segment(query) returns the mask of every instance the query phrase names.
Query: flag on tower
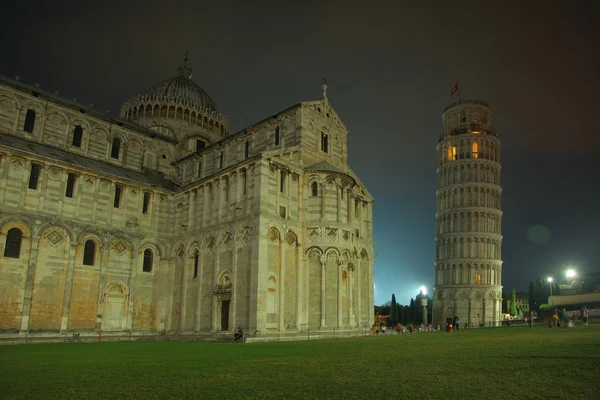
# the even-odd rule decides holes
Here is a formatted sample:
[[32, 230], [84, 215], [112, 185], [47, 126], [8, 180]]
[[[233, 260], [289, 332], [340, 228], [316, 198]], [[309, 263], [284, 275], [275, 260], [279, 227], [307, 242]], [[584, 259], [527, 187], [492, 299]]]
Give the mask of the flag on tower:
[[458, 90], [458, 81], [454, 86], [451, 92], [451, 96], [453, 96]]

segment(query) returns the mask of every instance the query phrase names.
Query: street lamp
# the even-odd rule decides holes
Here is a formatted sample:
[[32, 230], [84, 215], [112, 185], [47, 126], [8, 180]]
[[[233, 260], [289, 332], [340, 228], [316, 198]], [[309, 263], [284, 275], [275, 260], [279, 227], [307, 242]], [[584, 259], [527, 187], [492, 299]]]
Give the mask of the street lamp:
[[427, 291], [425, 286], [421, 286], [420, 289], [421, 296], [422, 314], [422, 320], [424, 325], [428, 325], [427, 310], [427, 296], [426, 298]]
[[569, 278], [573, 278], [577, 275], [576, 274], [575, 270], [571, 269], [570, 269], [566, 271], [566, 277]]
[[552, 281], [553, 283], [553, 278], [552, 277], [548, 277], [547, 280], [549, 282], [550, 290], [550, 296], [552, 296], [552, 291], [553, 287], [552, 289], [553, 284]]

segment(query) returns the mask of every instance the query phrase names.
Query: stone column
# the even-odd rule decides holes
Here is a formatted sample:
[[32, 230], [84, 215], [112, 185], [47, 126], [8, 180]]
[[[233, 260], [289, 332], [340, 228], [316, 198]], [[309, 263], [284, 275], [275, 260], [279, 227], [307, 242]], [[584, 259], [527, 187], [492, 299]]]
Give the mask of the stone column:
[[483, 302], [483, 308], [482, 317], [482, 321], [485, 328], [486, 320], [486, 300], [485, 295], [484, 293]]
[[14, 134], [17, 132], [18, 128], [19, 121], [22, 110], [22, 107], [15, 107], [15, 118], [13, 122], [12, 133]]
[[347, 190], [347, 219], [349, 224], [352, 222], [353, 216], [352, 200], [351, 191], [349, 190]]
[[103, 248], [101, 260], [100, 275], [98, 291], [97, 312], [96, 325], [96, 329], [101, 330], [102, 326], [103, 308], [107, 272], [109, 256], [108, 242]]
[[[216, 332], [220, 329], [217, 327], [221, 324], [218, 323], [218, 308], [220, 301], [219, 297], [213, 294], [212, 299], [212, 316], [211, 320], [212, 320], [211, 332]], [[218, 283], [218, 274], [220, 262], [220, 246], [218, 243], [215, 247], [216, 254], [215, 255], [215, 260], [213, 278], [214, 276], [213, 286]]]
[[180, 320], [179, 331], [182, 332], [186, 329], [185, 323], [187, 312], [187, 293], [188, 289], [189, 269], [189, 265], [191, 257], [185, 257], [184, 255], [183, 262], [183, 271], [182, 275], [183, 283], [182, 281], [181, 300], [181, 305]]
[[[126, 325], [127, 330], [131, 331], [133, 322], [133, 315], [134, 299], [136, 295], [137, 277], [137, 272], [140, 262], [140, 258], [137, 254], [137, 249], [132, 248], [131, 251], [130, 269], [129, 286], [129, 293], [127, 314]], [[155, 258], [153, 257], [153, 263]]]
[[343, 188], [340, 186], [336, 185], [337, 203], [337, 222], [341, 222], [341, 205], [342, 203], [341, 199], [341, 195]]
[[302, 294], [303, 287], [302, 282], [304, 281], [303, 272], [303, 265], [302, 246], [298, 243], [296, 248], [297, 268], [297, 298], [296, 321], [296, 329], [301, 330], [303, 322], [306, 322], [302, 315], [303, 311], [303, 307], [302, 306], [304, 297]]
[[285, 252], [284, 248], [285, 244], [285, 230], [284, 235], [280, 241], [280, 265], [279, 288], [279, 328], [281, 331], [285, 330], [285, 276], [286, 272], [285, 267]]
[[468, 301], [468, 320], [467, 318], [468, 327], [471, 328], [471, 299], [469, 296]]
[[197, 294], [195, 314], [195, 323], [194, 330], [198, 333], [201, 329], [201, 318], [202, 312], [201, 314], [202, 296], [202, 277], [204, 276], [203, 271], [203, 257], [199, 254], [199, 265], [198, 267], [199, 271], [196, 284], [198, 289]]
[[22, 315], [20, 333], [27, 333], [29, 329], [29, 323], [32, 299], [33, 286], [34, 284], [35, 271], [37, 264], [37, 259], [40, 236], [31, 236], [30, 241], [31, 241], [29, 258], [27, 268], [27, 272], [24, 290], [21, 315]]
[[230, 308], [230, 316], [231, 324], [229, 324], [229, 329], [233, 331], [237, 330], [236, 323], [236, 312], [237, 294], [238, 286], [237, 282], [238, 262], [238, 254], [237, 243], [234, 239], [232, 262], [233, 266], [232, 271], [232, 286]]
[[321, 254], [320, 261], [322, 266], [321, 283], [321, 328], [325, 328], [326, 324], [325, 311], [326, 313], [326, 286], [325, 288], [326, 280], [326, 256]]
[[348, 265], [348, 326], [352, 327], [356, 326], [354, 319], [353, 320], [354, 315], [353, 292], [353, 275], [354, 267], [351, 262]]
[[71, 243], [66, 274], [65, 285], [65, 289], [63, 298], [63, 302], [60, 331], [63, 332], [67, 330], [71, 296], [72, 291], [73, 279], [74, 267], [77, 244]]
[[191, 190], [188, 194], [188, 214], [187, 229], [188, 231], [192, 231], [194, 229], [195, 225], [195, 210], [196, 192]]
[[[357, 274], [357, 302], [358, 318], [357, 323], [359, 327], [361, 326], [362, 314], [363, 313], [362, 306], [362, 290], [363, 292], [361, 280], [362, 281], [361, 277], [362, 273], [361, 264], [359, 260], [357, 260], [357, 265], [358, 263], [359, 270]], [[371, 322], [367, 325], [370, 327], [373, 323]]]
[[321, 188], [321, 220], [325, 220], [326, 210], [326, 186], [325, 182], [320, 184]]
[[341, 263], [337, 263], [337, 273], [338, 277], [337, 282], [337, 319], [337, 325], [338, 329], [342, 327], [343, 323], [343, 315], [342, 306], [343, 308], [342, 299], [343, 294], [342, 289], [342, 283], [343, 279], [342, 274], [342, 267]]

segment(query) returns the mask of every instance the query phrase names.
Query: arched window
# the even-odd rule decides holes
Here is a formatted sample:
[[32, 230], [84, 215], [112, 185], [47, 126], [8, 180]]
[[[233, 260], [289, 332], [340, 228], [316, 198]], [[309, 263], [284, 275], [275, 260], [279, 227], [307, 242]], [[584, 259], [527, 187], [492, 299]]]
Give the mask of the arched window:
[[244, 156], [244, 158], [248, 158], [249, 156], [249, 142], [248, 139], [245, 143]]
[[224, 152], [222, 151], [220, 152], [219, 161], [219, 168], [223, 168], [224, 156]]
[[201, 176], [202, 169], [202, 165], [201, 161], [198, 161], [197, 172], [197, 177], [200, 178]]
[[472, 158], [478, 158], [478, 151], [479, 147], [477, 141], [474, 141], [472, 145]]
[[194, 263], [193, 278], [196, 278], [198, 275], [199, 259], [199, 255], [198, 250], [195, 250], [194, 255]]
[[153, 260], [153, 252], [151, 249], [147, 249], [144, 251], [143, 260], [143, 272], [152, 272]]
[[321, 151], [328, 153], [328, 135], [323, 133], [321, 135]]
[[16, 228], [11, 228], [7, 233], [5, 246], [4, 253], [4, 257], [13, 258], [20, 258], [20, 250], [22, 237], [22, 233], [20, 229]]
[[280, 129], [278, 125], [275, 130], [274, 144], [277, 145], [281, 144], [280, 143]]
[[87, 265], [92, 266], [95, 264], [95, 259], [96, 245], [94, 241], [92, 240], [87, 240], [85, 243], [84, 248], [83, 261], [83, 265]]
[[115, 159], [119, 159], [120, 153], [120, 148], [121, 144], [120, 139], [115, 137], [112, 141], [111, 156], [111, 158]]
[[79, 125], [76, 125], [74, 129], [73, 134], [72, 145], [76, 147], [81, 147], [82, 141], [83, 132], [83, 128]]
[[318, 196], [318, 184], [317, 182], [313, 182], [311, 185], [311, 195], [314, 197]]
[[28, 109], [26, 113], [23, 130], [26, 132], [33, 133], [35, 122], [36, 117], [36, 113], [33, 109]]

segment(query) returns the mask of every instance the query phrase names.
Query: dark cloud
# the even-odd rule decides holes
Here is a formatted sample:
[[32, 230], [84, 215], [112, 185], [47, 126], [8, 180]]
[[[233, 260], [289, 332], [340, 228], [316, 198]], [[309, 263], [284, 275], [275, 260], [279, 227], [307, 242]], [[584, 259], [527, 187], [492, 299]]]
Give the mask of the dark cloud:
[[[493, 108], [493, 121], [502, 141], [503, 186], [504, 284], [508, 288], [526, 289], [529, 281], [539, 275], [554, 274], [576, 262], [581, 269], [597, 269], [600, 257], [595, 248], [600, 237], [592, 222], [600, 220], [597, 204], [600, 143], [595, 120], [600, 81], [599, 32], [594, 17], [600, 11], [595, 1], [562, 2], [558, 1], [360, 2], [307, 1], [299, 2], [194, 2], [170, 1], [119, 2], [29, 1], [6, 5], [0, 31], [1, 73], [33, 83], [116, 114], [122, 102], [160, 80], [172, 76], [185, 51], [189, 49], [196, 82], [205, 87], [237, 130], [299, 101], [319, 98], [321, 78], [328, 78], [330, 100], [349, 128], [349, 157], [352, 166], [376, 198], [374, 221], [377, 261], [376, 265], [377, 303], [387, 300], [394, 291], [399, 301], [406, 303], [422, 283], [433, 284], [436, 173], [435, 148], [441, 129], [441, 111], [454, 99], [449, 97], [450, 88], [459, 80], [462, 98], [482, 99]], [[542, 244], [529, 240], [528, 231], [535, 225], [547, 227], [551, 238]]]

